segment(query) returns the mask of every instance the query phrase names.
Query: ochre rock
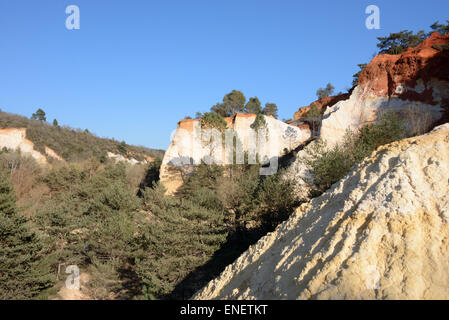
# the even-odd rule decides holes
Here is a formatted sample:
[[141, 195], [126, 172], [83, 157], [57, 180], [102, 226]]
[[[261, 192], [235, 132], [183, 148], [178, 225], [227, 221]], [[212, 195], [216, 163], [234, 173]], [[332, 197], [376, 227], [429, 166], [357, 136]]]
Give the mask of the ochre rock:
[[397, 55], [381, 54], [376, 56], [367, 67], [363, 69], [359, 77], [359, 86], [367, 88], [364, 93], [368, 95], [382, 97], [388, 96], [389, 97], [394, 96], [404, 100], [420, 101], [427, 104], [444, 103], [442, 104], [449, 108], [449, 100], [443, 101], [439, 100], [439, 94], [434, 96], [435, 91], [439, 89], [432, 86], [432, 81], [438, 80], [443, 81], [449, 81], [449, 50], [437, 50], [438, 45], [449, 45], [449, 34], [441, 36], [436, 32], [415, 48], [409, 48], [401, 54]]
[[194, 299], [449, 299], [449, 178], [449, 123], [425, 135], [400, 141], [381, 147], [323, 195], [303, 205], [285, 222], [252, 246], [233, 263], [226, 268], [219, 277], [212, 281], [195, 295]]
[[[210, 137], [206, 138], [200, 134], [202, 126], [201, 120], [195, 119], [181, 120], [174, 134], [170, 145], [164, 155], [160, 172], [160, 180], [166, 188], [169, 194], [175, 192], [183, 182], [183, 178], [193, 170], [194, 166], [201, 163], [202, 159], [206, 159], [211, 156], [218, 158], [224, 164], [226, 164], [226, 151], [224, 140], [210, 142]], [[265, 156], [269, 159], [282, 156], [294, 149], [306, 141], [312, 136], [308, 126], [297, 127], [289, 125], [272, 117], [264, 116], [266, 124], [266, 131], [262, 137], [262, 142], [266, 144], [265, 148], [260, 150], [259, 159], [263, 159]], [[239, 114], [232, 117], [225, 118], [227, 125], [227, 129], [233, 129], [236, 135], [242, 143], [242, 150], [245, 152], [252, 150], [262, 143], [248, 139], [250, 133], [256, 118], [256, 114]], [[219, 134], [220, 140], [223, 136]]]
[[389, 111], [397, 111], [406, 118], [410, 130], [415, 130], [417, 125], [431, 128], [433, 124], [443, 123], [449, 119], [449, 50], [442, 50], [441, 45], [449, 45], [449, 34], [444, 36], [435, 33], [417, 47], [408, 49], [400, 55], [381, 54], [375, 57], [361, 73], [359, 79], [359, 84], [353, 91], [349, 99], [338, 102], [325, 110], [320, 130], [320, 137], [328, 142], [329, 146], [335, 145], [341, 141], [347, 129], [354, 130], [377, 119], [379, 114]]
[[328, 106], [331, 106], [342, 100], [347, 100], [350, 96], [349, 92], [344, 94], [342, 94], [335, 96], [325, 97], [318, 100], [312, 103], [308, 106], [301, 107], [296, 113], [295, 111], [293, 118], [289, 123], [292, 124], [304, 121], [307, 114], [313, 104], [315, 104], [322, 114], [323, 114]]
[[[20, 150], [22, 153], [27, 154], [34, 158], [39, 164], [43, 165], [47, 164], [47, 157], [34, 149], [34, 143], [26, 138], [26, 128], [4, 128], [0, 130], [0, 149], [5, 148], [13, 150]], [[51, 157], [58, 160], [63, 161], [63, 159], [53, 150], [45, 145], [45, 151], [47, 156]]]

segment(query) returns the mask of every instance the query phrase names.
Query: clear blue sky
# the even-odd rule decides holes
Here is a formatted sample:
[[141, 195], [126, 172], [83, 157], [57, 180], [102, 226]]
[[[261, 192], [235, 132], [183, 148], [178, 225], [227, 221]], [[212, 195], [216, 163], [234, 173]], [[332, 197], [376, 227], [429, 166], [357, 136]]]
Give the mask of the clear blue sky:
[[[60, 124], [89, 130], [103, 137], [113, 137], [128, 143], [163, 149], [168, 147], [171, 133], [176, 127], [177, 121], [198, 111], [206, 111], [232, 89], [242, 90], [247, 98], [257, 95], [262, 102], [274, 102], [280, 107], [280, 118], [290, 118], [297, 109], [315, 100], [316, 89], [331, 82], [339, 91], [350, 85], [358, 63], [370, 61], [376, 50], [376, 37], [405, 29], [413, 30], [426, 29], [438, 19], [441, 23], [449, 18], [449, 1], [375, 0], [308, 1], [258, 0], [221, 1], [79, 0], [0, 0], [0, 109], [28, 116], [40, 107], [46, 110], [49, 122], [56, 118]], [[381, 30], [369, 30], [365, 28], [365, 7], [371, 4], [379, 6], [381, 15]], [[65, 7], [72, 4], [80, 7], [81, 29], [69, 31], [65, 27]]]

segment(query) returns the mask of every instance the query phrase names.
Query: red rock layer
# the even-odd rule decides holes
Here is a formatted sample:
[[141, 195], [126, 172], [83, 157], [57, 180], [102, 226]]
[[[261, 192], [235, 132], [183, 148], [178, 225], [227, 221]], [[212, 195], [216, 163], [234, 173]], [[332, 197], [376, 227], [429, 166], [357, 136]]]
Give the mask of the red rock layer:
[[302, 107], [294, 114], [292, 121], [303, 120], [310, 108], [312, 104], [315, 104], [322, 114], [323, 114], [327, 107], [331, 106], [335, 104], [340, 101], [349, 99], [350, 95], [351, 94], [347, 93], [345, 94], [344, 94], [322, 98], [312, 103], [308, 106]]
[[[401, 54], [397, 55], [381, 54], [376, 56], [370, 63], [361, 73], [359, 79], [359, 85], [368, 89], [364, 92], [371, 95], [392, 97], [394, 95], [404, 100], [420, 101], [429, 104], [437, 104], [434, 100], [433, 93], [434, 88], [429, 83], [432, 79], [445, 81], [449, 81], [449, 50], [444, 50], [440, 46], [449, 45], [449, 34], [442, 36], [435, 32], [418, 46], [413, 48], [409, 48]], [[420, 90], [409, 90], [416, 87], [420, 79], [422, 81]], [[396, 90], [402, 86], [403, 90]]]

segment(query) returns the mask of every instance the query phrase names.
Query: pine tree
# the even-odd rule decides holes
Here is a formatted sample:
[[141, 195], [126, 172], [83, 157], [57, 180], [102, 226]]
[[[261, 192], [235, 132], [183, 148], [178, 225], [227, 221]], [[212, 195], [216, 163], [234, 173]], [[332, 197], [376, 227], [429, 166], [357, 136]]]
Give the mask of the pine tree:
[[312, 134], [314, 137], [317, 133], [317, 130], [321, 121], [322, 116], [320, 111], [315, 103], [313, 103], [310, 107], [310, 108], [306, 115], [305, 120], [309, 122], [311, 124], [312, 128]]
[[265, 115], [270, 115], [276, 118], [277, 120], [278, 114], [278, 108], [276, 104], [272, 103], [266, 103], [264, 109], [263, 107], [262, 113]]
[[449, 20], [447, 20], [447, 25], [441, 24], [440, 25], [438, 21], [433, 24], [430, 26], [432, 30], [429, 34], [429, 36], [434, 32], [436, 31], [439, 32], [440, 35], [444, 35], [448, 33], [449, 33]]
[[261, 113], [261, 104], [258, 98], [259, 97], [254, 97], [250, 98], [246, 105], [244, 110], [246, 113], [257, 114]]
[[40, 107], [36, 112], [32, 114], [31, 119], [34, 120], [39, 120], [45, 122], [46, 120], [46, 115], [45, 111], [43, 111]]
[[316, 93], [318, 99], [323, 99], [321, 98], [332, 96], [332, 95], [334, 92], [335, 87], [331, 84], [329, 82], [325, 88], [319, 88]]
[[387, 37], [378, 37], [379, 42], [376, 46], [380, 49], [379, 53], [384, 54], [391, 54], [395, 55], [400, 54], [404, 51], [409, 47], [415, 47], [421, 43], [428, 35], [422, 30], [418, 31], [418, 33], [414, 34], [413, 31], [404, 30], [397, 33], [392, 33]]
[[18, 213], [16, 205], [16, 198], [12, 188], [5, 176], [0, 173], [0, 299], [4, 300], [15, 299], [28, 299], [36, 297], [42, 291], [52, 285], [49, 266], [45, 264], [40, 254], [42, 249], [41, 243], [35, 232], [31, 230], [27, 223], [27, 219]]
[[364, 64], [358, 64], [359, 69], [360, 69], [357, 73], [353, 75], [353, 84], [352, 82], [353, 87], [357, 86], [358, 85], [359, 77], [364, 68], [369, 64], [365, 63], [362, 63]]
[[244, 95], [241, 91], [237, 90], [232, 90], [231, 92], [226, 95], [223, 99], [223, 104], [228, 113], [227, 116], [232, 116], [239, 112], [243, 111], [245, 105], [246, 99]]

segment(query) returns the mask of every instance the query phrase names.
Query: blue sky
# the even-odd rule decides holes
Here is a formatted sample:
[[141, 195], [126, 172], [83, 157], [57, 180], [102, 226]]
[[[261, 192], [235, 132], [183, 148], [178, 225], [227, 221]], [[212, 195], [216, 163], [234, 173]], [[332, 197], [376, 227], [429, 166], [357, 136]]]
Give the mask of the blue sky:
[[[404, 1], [406, 0], [383, 1], [343, 0], [339, 1], [229, 0], [224, 1], [76, 0], [0, 0], [0, 108], [5, 111], [30, 116], [39, 106], [46, 111], [48, 120], [57, 119], [60, 124], [89, 130], [103, 137], [113, 137], [131, 144], [164, 149], [168, 147], [171, 133], [176, 127], [179, 120], [198, 111], [206, 111], [234, 88], [243, 91], [246, 97], [258, 96], [262, 103], [273, 102], [280, 107], [280, 118], [290, 118], [297, 109], [315, 100], [316, 89], [331, 82], [338, 91], [350, 86], [353, 74], [358, 71], [357, 64], [370, 61], [376, 51], [376, 37], [406, 29], [413, 30], [426, 29], [437, 20], [441, 22], [449, 19], [449, 0]], [[381, 30], [365, 29], [365, 8], [372, 3], [380, 8]], [[67, 30], [65, 8], [72, 4], [80, 6], [81, 30]]]

